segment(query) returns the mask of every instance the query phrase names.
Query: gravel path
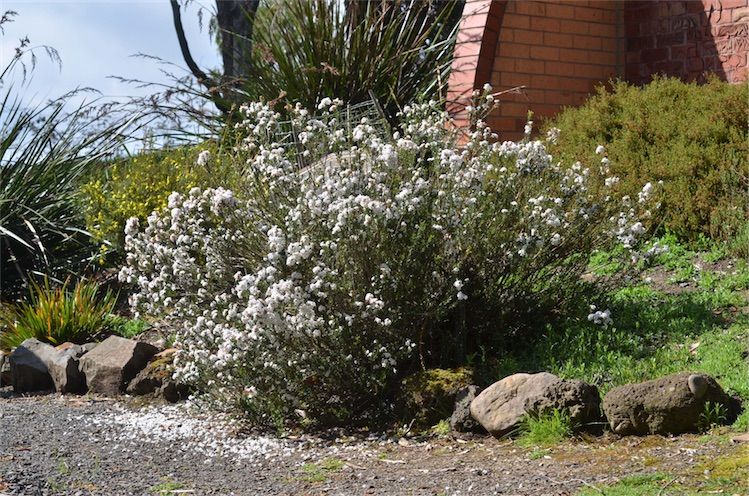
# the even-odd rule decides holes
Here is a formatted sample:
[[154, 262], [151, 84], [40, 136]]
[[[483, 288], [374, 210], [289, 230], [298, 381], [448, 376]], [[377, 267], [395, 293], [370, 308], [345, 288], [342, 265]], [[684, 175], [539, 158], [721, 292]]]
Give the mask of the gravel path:
[[438, 495], [572, 495], [582, 487], [609, 484], [626, 474], [654, 472], [684, 473], [704, 459], [735, 453], [740, 447], [723, 442], [711, 442], [696, 436], [605, 439], [571, 442], [547, 452], [520, 448], [510, 442], [481, 437], [462, 439], [438, 439], [419, 442], [381, 438], [338, 438], [330, 441], [316, 436], [281, 439], [257, 435], [237, 437], [232, 424], [221, 418], [205, 416], [184, 405], [136, 407], [133, 403], [61, 396], [14, 397], [0, 394], [0, 495], [140, 495], [144, 494], [301, 495]]

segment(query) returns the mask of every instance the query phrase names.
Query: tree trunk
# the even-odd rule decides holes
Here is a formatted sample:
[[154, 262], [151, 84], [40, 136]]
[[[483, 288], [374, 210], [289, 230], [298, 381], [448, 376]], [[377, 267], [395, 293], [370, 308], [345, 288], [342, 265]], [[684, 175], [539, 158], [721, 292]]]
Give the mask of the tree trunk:
[[230, 85], [235, 85], [248, 78], [250, 74], [251, 64], [252, 34], [255, 15], [259, 5], [259, 0], [216, 0], [216, 20], [218, 25], [220, 38], [220, 48], [223, 64], [225, 81]]

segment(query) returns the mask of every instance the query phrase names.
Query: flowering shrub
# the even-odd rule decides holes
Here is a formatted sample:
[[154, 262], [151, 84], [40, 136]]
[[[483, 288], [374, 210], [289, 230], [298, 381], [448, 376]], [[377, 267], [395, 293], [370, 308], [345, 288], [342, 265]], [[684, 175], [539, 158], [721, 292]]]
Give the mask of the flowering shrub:
[[592, 250], [620, 242], [632, 250], [645, 229], [642, 223], [652, 186], [646, 185], [638, 199], [619, 198], [606, 161], [594, 167], [555, 164], [542, 141], [499, 142], [482, 120], [493, 100], [486, 91], [472, 109], [477, 128], [465, 145], [457, 146], [456, 133], [445, 128], [446, 115], [431, 103], [404, 108], [400, 130], [390, 139], [380, 139], [366, 119], [349, 131], [334, 115], [341, 102], [323, 99], [316, 117], [299, 107], [292, 110], [301, 147], [285, 148], [272, 140], [279, 116], [262, 102], [245, 106], [243, 149], [249, 154], [248, 200], [239, 200], [225, 189], [191, 190], [188, 195], [171, 194], [167, 210], [153, 213], [143, 226], [133, 218], [126, 226], [127, 263], [120, 278], [138, 286], [131, 302], [137, 310], [179, 323], [177, 373], [182, 380], [196, 383], [226, 406], [240, 407], [262, 422], [299, 416], [327, 422], [341, 421], [378, 403], [390, 380], [419, 360], [432, 364], [461, 358], [449, 350], [465, 350], [469, 335], [473, 346], [488, 346], [523, 327], [524, 317], [547, 301], [562, 301], [582, 272]]
[[128, 217], [138, 217], [142, 222], [153, 210], [162, 210], [166, 205], [168, 196], [172, 191], [187, 192], [193, 187], [226, 186], [236, 183], [234, 169], [223, 162], [215, 144], [206, 141], [199, 147], [184, 147], [155, 151], [143, 151], [129, 158], [115, 161], [81, 187], [80, 195], [88, 232], [92, 234], [94, 241], [101, 244], [101, 252], [121, 255], [123, 250], [123, 229]]

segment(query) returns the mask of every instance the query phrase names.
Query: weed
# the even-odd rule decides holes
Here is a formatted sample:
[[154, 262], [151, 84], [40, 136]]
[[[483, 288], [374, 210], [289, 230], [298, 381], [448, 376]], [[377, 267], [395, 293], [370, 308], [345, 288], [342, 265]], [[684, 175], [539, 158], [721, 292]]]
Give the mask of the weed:
[[163, 482], [159, 484], [155, 485], [150, 488], [150, 491], [155, 494], [162, 495], [166, 495], [178, 490], [182, 489], [186, 486], [184, 484], [174, 481], [169, 478], [163, 478]]
[[60, 458], [58, 462], [58, 466], [57, 469], [58, 473], [62, 476], [66, 476], [70, 475], [71, 472], [69, 466], [66, 461], [62, 458]]
[[664, 491], [669, 488], [675, 491], [673, 494], [681, 494], [676, 480], [672, 476], [662, 473], [653, 473], [651, 474], [641, 474], [628, 476], [621, 479], [618, 483], [602, 488], [584, 488], [579, 494], [579, 496], [590, 496], [604, 494], [607, 496], [659, 496], [663, 494], [671, 494]]
[[572, 436], [573, 432], [573, 428], [571, 420], [568, 413], [558, 410], [553, 410], [539, 414], [526, 416], [520, 428], [520, 435], [517, 441], [521, 446], [552, 446], [560, 443]]
[[704, 409], [700, 416], [697, 426], [700, 432], [706, 432], [714, 427], [725, 424], [727, 416], [727, 411], [725, 406], [719, 403], [708, 402], [704, 405]]
[[528, 455], [528, 459], [530, 460], [534, 460], [542, 458], [552, 452], [550, 451], [552, 450], [546, 449], [534, 448]]
[[438, 436], [447, 436], [451, 431], [450, 421], [447, 419], [443, 419], [438, 423], [431, 428], [432, 433]]
[[129, 319], [121, 316], [111, 315], [107, 320], [108, 325], [113, 333], [123, 337], [131, 339], [141, 334], [152, 327], [148, 322], [140, 319]]
[[323, 482], [328, 479], [330, 474], [341, 470], [344, 466], [344, 462], [338, 459], [333, 458], [329, 458], [316, 463], [307, 463], [302, 466], [302, 470], [305, 474], [304, 479], [308, 482]]

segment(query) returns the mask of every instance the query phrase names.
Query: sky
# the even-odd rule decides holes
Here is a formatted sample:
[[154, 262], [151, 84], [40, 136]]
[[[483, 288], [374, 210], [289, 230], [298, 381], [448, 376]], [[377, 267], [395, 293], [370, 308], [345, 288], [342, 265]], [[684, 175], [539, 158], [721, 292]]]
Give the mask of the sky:
[[[167, 78], [159, 72], [159, 63], [131, 56], [138, 53], [153, 55], [185, 67], [174, 30], [169, 0], [0, 0], [0, 13], [10, 10], [18, 12], [14, 22], [5, 25], [5, 31], [0, 38], [0, 67], [4, 67], [13, 55], [19, 39], [28, 35], [32, 45], [50, 45], [58, 51], [62, 61], [61, 68], [40, 51], [36, 69], [26, 94], [31, 100], [40, 101], [56, 97], [78, 87], [94, 87], [106, 96], [117, 97], [147, 94], [153, 92], [107, 78], [112, 75], [157, 82], [168, 82]], [[182, 17], [191, 51], [198, 64], [205, 69], [220, 67], [220, 57], [204, 25], [201, 32], [198, 20], [197, 11], [201, 4], [195, 0]], [[202, 7], [211, 8], [213, 1], [206, 0]]]

